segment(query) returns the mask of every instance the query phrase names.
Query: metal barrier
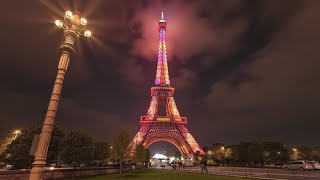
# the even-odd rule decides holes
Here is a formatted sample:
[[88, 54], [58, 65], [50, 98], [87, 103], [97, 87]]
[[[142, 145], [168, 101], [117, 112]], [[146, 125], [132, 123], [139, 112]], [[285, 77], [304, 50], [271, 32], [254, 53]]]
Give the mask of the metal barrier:
[[[300, 180], [309, 180], [320, 179], [320, 172], [318, 171], [310, 171], [288, 170], [279, 169], [263, 168], [254, 168], [232, 167], [207, 167], [208, 169], [208, 174], [211, 174], [221, 176], [230, 176], [247, 178], [264, 179], [270, 179], [285, 180], [289, 179]], [[182, 168], [176, 171], [180, 171], [192, 173], [202, 173], [201, 169], [198, 165], [197, 167], [188, 167]]]

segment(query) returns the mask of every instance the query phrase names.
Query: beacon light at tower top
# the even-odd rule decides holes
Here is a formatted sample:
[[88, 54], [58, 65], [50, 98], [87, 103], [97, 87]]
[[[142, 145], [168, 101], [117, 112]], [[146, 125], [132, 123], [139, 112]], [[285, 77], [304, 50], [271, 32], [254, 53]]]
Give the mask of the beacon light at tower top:
[[161, 19], [160, 22], [165, 22], [164, 17], [164, 13], [162, 11], [161, 15]]

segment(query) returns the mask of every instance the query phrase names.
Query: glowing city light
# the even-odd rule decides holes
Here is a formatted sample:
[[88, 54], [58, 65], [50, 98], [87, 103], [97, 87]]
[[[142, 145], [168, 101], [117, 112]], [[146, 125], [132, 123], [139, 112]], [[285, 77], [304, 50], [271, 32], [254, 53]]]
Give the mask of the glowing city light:
[[297, 152], [298, 150], [295, 148], [292, 149], [293, 152]]
[[16, 138], [17, 138], [18, 135], [21, 134], [21, 130], [16, 130], [12, 132], [15, 136], [13, 137]]

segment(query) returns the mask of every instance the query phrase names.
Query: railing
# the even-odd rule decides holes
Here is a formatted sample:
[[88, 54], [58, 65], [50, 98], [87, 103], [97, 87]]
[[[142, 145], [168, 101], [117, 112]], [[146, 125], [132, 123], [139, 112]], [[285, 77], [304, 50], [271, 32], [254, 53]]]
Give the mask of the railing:
[[[76, 177], [96, 176], [101, 175], [105, 175], [119, 172], [119, 167], [95, 167], [93, 168], [83, 168], [79, 169], [67, 168], [59, 168], [51, 170], [45, 170], [42, 177], [43, 180], [62, 179], [72, 179]], [[30, 171], [28, 170], [8, 170], [6, 171], [0, 171], [0, 180], [23, 180], [28, 179]], [[126, 172], [131, 170], [134, 168], [131, 166], [125, 166], [121, 171]], [[141, 166], [137, 165], [139, 166], [135, 166], [135, 169], [143, 169], [144, 167], [145, 166]]]
[[[208, 171], [208, 174], [211, 174], [221, 176], [231, 176], [247, 178], [270, 179], [285, 180], [283, 179], [306, 180], [320, 179], [320, 172], [318, 171], [310, 171], [288, 170], [279, 169], [263, 168], [251, 168], [231, 167], [207, 167]], [[195, 167], [191, 167], [179, 168], [175, 170], [193, 173], [205, 173], [204, 169], [203, 171], [199, 166]]]
[[152, 117], [148, 116], [141, 116], [140, 122], [166, 122], [179, 123], [186, 124], [187, 122], [187, 118], [185, 117], [174, 117], [160, 116], [156, 116]]

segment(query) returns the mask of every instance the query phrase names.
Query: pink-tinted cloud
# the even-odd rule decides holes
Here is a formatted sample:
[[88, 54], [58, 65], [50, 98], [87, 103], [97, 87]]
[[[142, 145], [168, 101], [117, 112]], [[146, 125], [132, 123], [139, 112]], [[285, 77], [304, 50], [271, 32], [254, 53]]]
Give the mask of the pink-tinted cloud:
[[198, 80], [198, 76], [197, 78], [196, 73], [192, 71], [187, 68], [182, 68], [176, 71], [178, 71], [178, 72], [176, 77], [172, 78], [172, 85], [179, 91], [185, 91], [186, 89], [193, 88], [195, 84]]
[[[167, 22], [167, 42], [169, 61], [173, 59], [178, 59], [184, 61], [195, 55], [215, 49], [217, 49], [226, 53], [233, 50], [238, 44], [235, 41], [239, 35], [240, 35], [247, 29], [248, 23], [244, 17], [231, 22], [225, 27], [213, 25], [221, 19], [208, 19], [208, 17], [200, 17], [199, 14], [204, 5], [200, 2], [191, 2], [187, 3], [182, 1], [177, 1], [170, 3], [162, 4], [157, 1], [148, 6], [138, 9], [131, 23], [136, 23], [140, 24], [140, 28], [141, 38], [135, 39], [131, 53], [140, 56], [155, 62], [159, 39], [158, 36], [158, 24], [161, 11], [164, 11], [165, 15], [165, 19]], [[214, 13], [219, 17], [226, 13], [225, 11], [220, 12], [221, 14]], [[240, 6], [237, 4], [233, 4], [235, 7]]]

